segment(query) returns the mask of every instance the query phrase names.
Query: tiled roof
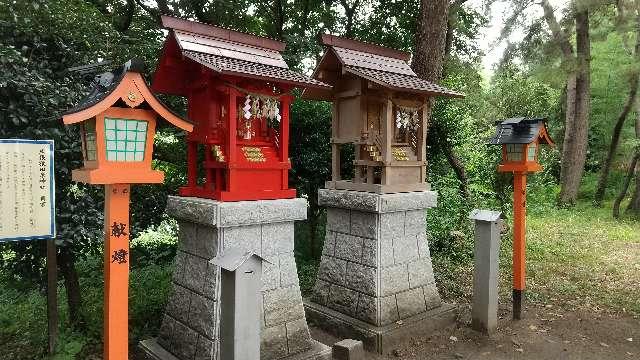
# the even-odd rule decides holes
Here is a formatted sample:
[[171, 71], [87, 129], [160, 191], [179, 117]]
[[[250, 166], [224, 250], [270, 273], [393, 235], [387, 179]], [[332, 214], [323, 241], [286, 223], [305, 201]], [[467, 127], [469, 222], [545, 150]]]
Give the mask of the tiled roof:
[[329, 48], [314, 73], [314, 77], [320, 76], [322, 70], [334, 71], [333, 60], [326, 55], [330, 54], [334, 55], [343, 70], [381, 85], [394, 90], [452, 97], [464, 97], [464, 95], [420, 78], [416, 74], [409, 65], [410, 54], [393, 49], [327, 34], [323, 34], [321, 38], [322, 43]]
[[237, 59], [198, 52], [192, 51], [182, 51], [185, 56], [217, 72], [226, 74], [237, 75], [238, 74], [261, 79], [278, 81], [298, 85], [318, 87], [330, 87], [328, 85], [304, 75], [285, 68], [263, 64]]
[[[133, 58], [123, 65], [107, 72], [96, 75], [90, 86], [90, 91], [87, 96], [80, 101], [77, 105], [63, 113], [63, 115], [73, 114], [92, 107], [107, 98], [120, 84], [125, 76], [128, 72], [143, 73], [145, 68], [145, 64], [142, 60]], [[181, 116], [176, 113], [159, 99], [156, 96], [154, 92], [149, 89], [149, 91], [156, 101], [169, 112], [187, 122], [191, 124], [191, 121]], [[141, 80], [145, 81], [143, 75]]]
[[345, 70], [358, 76], [362, 77], [386, 87], [398, 90], [405, 90], [436, 95], [442, 95], [452, 97], [464, 97], [464, 95], [420, 78], [415, 75], [403, 74], [354, 66], [344, 66]]
[[87, 96], [81, 100], [78, 104], [64, 113], [65, 115], [75, 113], [91, 107], [100, 102], [112, 93], [121, 82], [125, 74], [129, 71], [142, 73], [144, 70], [144, 64], [141, 60], [133, 59], [123, 65], [108, 72], [106, 72], [96, 75], [90, 86], [91, 89]]
[[262, 47], [250, 45], [235, 41], [182, 31], [178, 30], [174, 30], [175, 37], [182, 51], [192, 51], [235, 59], [284, 68], [288, 67], [282, 56], [278, 51]]
[[511, 118], [497, 123], [496, 134], [488, 140], [488, 145], [513, 144], [528, 144], [533, 142], [541, 133], [541, 128], [544, 128], [546, 133], [546, 118], [527, 118], [521, 117], [519, 118]]
[[186, 20], [162, 16], [163, 26], [172, 30], [173, 35], [183, 55], [217, 72], [259, 79], [279, 81], [304, 87], [331, 87], [326, 84], [289, 69], [280, 52], [284, 49], [284, 43], [265, 38]]
[[344, 66], [353, 66], [375, 70], [407, 75], [416, 77], [416, 75], [406, 62], [400, 59], [374, 54], [356, 50], [338, 47], [333, 46], [332, 48]]

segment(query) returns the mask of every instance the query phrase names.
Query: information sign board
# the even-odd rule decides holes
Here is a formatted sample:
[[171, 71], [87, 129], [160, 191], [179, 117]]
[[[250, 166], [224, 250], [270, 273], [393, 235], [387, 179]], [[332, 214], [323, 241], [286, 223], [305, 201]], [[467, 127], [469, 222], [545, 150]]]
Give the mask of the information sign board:
[[5, 241], [43, 239], [51, 239], [55, 237], [55, 195], [54, 172], [54, 144], [53, 140], [0, 139], [0, 242]]

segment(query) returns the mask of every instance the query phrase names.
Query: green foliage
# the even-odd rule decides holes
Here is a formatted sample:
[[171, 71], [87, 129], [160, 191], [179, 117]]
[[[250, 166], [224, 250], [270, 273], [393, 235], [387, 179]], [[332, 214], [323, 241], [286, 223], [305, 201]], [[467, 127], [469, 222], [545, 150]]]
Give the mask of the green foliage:
[[301, 292], [305, 297], [311, 295], [312, 290], [316, 280], [319, 265], [319, 261], [315, 259], [310, 259], [307, 257], [301, 256], [297, 256], [296, 259], [297, 266], [297, 270]]
[[[0, 348], [2, 348], [3, 356], [8, 359], [25, 360], [36, 358], [40, 352], [32, 347], [36, 344], [45, 344], [47, 340], [46, 330], [46, 303], [42, 293], [38, 290], [32, 290], [27, 292], [23, 292], [6, 285], [4, 279], [0, 278], [0, 284], [3, 288], [0, 292]], [[33, 358], [26, 354], [34, 354]]]
[[175, 257], [177, 245], [177, 222], [173, 219], [168, 218], [162, 221], [159, 225], [151, 227], [141, 232], [138, 237], [132, 240], [130, 244], [131, 254], [131, 266], [135, 268], [149, 266], [161, 262], [165, 263], [171, 261]]
[[[0, 278], [0, 346], [3, 350], [3, 358], [17, 360], [46, 359], [45, 352], [47, 336], [46, 303], [44, 293], [39, 289], [23, 291], [10, 287], [4, 278]], [[130, 314], [131, 344], [135, 344], [139, 341], [154, 336], [160, 325], [161, 317], [170, 289], [173, 267], [161, 247], [156, 244], [158, 240], [151, 241], [144, 237], [152, 237], [151, 232], [146, 232], [136, 243], [136, 250], [132, 250], [132, 260], [136, 251], [148, 254], [149, 262], [145, 265], [138, 264], [131, 274], [129, 304]], [[81, 279], [81, 287], [85, 299], [84, 316], [87, 321], [87, 328], [81, 332], [72, 330], [67, 324], [68, 316], [63, 288], [59, 288], [58, 301], [60, 308], [61, 332], [53, 359], [88, 359], [101, 352], [103, 309], [103, 300], [102, 259], [101, 255], [96, 255], [79, 262], [78, 266]], [[159, 239], [167, 235], [164, 230], [160, 230]], [[176, 242], [168, 239], [164, 243]], [[148, 246], [145, 250], [139, 248]]]
[[293, 103], [291, 110], [290, 135], [290, 154], [292, 165], [292, 169], [290, 173], [290, 183], [297, 189], [299, 194], [308, 198], [317, 196], [317, 189], [323, 186], [330, 177], [331, 160], [330, 135], [331, 120], [329, 103], [303, 100], [298, 100]]
[[[54, 139], [55, 143], [56, 213], [58, 243], [72, 250], [75, 259], [99, 252], [102, 228], [102, 188], [71, 183], [71, 170], [82, 166], [80, 150], [80, 138], [77, 128], [63, 126], [59, 114], [78, 102], [88, 89], [89, 81], [66, 71], [71, 67], [107, 58], [118, 65], [134, 56], [149, 60], [147, 64], [153, 64], [163, 36], [152, 18], [136, 13], [129, 29], [125, 33], [114, 30], [111, 18], [102, 14], [88, 2], [79, 0], [57, 0], [55, 1], [0, 2], [0, 60], [3, 70], [0, 74], [0, 138]], [[174, 192], [180, 180], [176, 174], [182, 163], [174, 158], [173, 165], [161, 165], [167, 173], [168, 182], [161, 186], [134, 186], [132, 193], [132, 217], [131, 232], [134, 236], [137, 232], [161, 221], [157, 214], [163, 213], [167, 192]], [[7, 252], [12, 256], [0, 258], [0, 267], [13, 275], [13, 283], [24, 287], [35, 281], [42, 281], [44, 249], [42, 242], [20, 242], [0, 245], [0, 252]], [[176, 154], [184, 153], [180, 146], [163, 144], [157, 148], [159, 153]]]

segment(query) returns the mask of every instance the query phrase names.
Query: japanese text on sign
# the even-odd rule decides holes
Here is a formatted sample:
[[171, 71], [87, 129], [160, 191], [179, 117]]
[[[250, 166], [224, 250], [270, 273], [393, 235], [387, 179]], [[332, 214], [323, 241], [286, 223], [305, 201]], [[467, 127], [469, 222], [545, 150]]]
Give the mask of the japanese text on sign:
[[0, 216], [0, 241], [39, 239], [53, 238], [55, 236], [54, 205], [53, 152], [54, 146], [52, 140], [8, 140], [0, 139], [0, 209], [2, 216]]

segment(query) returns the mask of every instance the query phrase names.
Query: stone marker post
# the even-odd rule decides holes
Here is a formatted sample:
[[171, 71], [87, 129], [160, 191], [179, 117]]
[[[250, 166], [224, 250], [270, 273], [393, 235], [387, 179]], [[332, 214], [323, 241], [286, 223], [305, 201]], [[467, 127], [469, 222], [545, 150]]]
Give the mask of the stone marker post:
[[500, 219], [501, 213], [496, 211], [482, 210], [475, 209], [471, 212], [469, 218], [475, 221], [474, 269], [473, 295], [472, 316], [472, 329], [487, 333], [493, 332], [497, 326], [498, 289], [500, 234]]
[[220, 348], [221, 358], [227, 360], [260, 359], [260, 347], [261, 309], [262, 301], [260, 292], [263, 260], [260, 256], [254, 254], [250, 251], [246, 251], [236, 248], [229, 248], [215, 258], [209, 263], [219, 266], [221, 270], [221, 314], [220, 337]]

